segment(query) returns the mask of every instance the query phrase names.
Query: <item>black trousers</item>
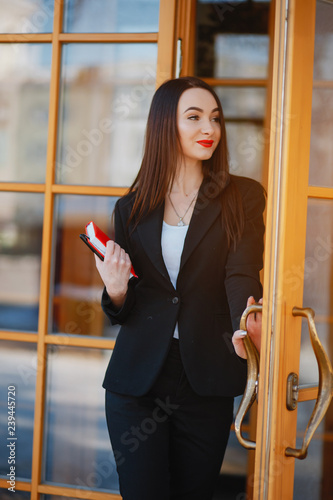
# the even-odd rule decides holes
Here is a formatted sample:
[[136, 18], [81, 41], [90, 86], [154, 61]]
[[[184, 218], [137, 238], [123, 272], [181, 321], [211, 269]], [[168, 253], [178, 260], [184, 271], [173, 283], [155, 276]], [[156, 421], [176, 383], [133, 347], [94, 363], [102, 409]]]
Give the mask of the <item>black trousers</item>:
[[179, 351], [178, 340], [173, 339], [168, 357], [159, 377], [149, 393], [140, 397], [135, 397], [106, 392], [106, 412], [109, 434], [117, 466], [120, 484], [120, 492], [124, 500], [211, 500], [224, 456], [233, 416], [233, 397], [203, 397], [196, 394], [191, 388], [185, 375]]

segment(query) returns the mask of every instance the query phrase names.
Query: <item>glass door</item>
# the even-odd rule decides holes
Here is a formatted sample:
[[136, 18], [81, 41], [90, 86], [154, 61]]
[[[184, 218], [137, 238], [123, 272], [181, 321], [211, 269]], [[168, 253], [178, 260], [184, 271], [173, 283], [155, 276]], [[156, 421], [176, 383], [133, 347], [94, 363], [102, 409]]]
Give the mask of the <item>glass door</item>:
[[257, 500], [326, 499], [332, 498], [332, 475], [328, 466], [332, 456], [332, 406], [330, 402], [333, 387], [332, 358], [332, 214], [333, 201], [332, 104], [333, 2], [326, 0], [292, 0], [288, 2], [275, 2], [275, 26], [271, 129], [270, 142], [264, 285], [263, 332], [260, 365], [256, 443], [244, 443], [256, 450], [253, 484], [253, 497]]

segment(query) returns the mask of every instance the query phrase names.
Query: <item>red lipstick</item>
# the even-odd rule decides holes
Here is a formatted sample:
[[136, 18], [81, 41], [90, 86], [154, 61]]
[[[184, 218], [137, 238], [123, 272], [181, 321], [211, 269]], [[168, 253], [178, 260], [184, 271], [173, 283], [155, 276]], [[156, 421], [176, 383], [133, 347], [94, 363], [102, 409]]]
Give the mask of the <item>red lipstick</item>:
[[202, 141], [198, 141], [196, 142], [204, 147], [208, 148], [212, 147], [214, 141], [212, 140], [200, 140]]

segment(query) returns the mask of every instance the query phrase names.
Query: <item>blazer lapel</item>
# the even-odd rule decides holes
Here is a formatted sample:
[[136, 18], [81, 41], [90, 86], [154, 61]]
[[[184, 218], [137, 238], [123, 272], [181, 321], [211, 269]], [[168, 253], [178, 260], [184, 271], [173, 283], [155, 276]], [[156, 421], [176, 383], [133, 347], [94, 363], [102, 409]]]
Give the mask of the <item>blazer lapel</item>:
[[194, 209], [184, 244], [184, 247], [181, 259], [180, 271], [195, 248], [200, 242], [204, 236], [221, 212], [221, 204], [219, 198], [210, 198], [209, 195], [205, 195], [205, 187], [208, 183], [204, 181], [200, 189], [199, 194]]
[[[219, 199], [210, 198], [209, 194], [205, 194], [208, 181], [204, 181], [201, 185], [185, 240], [180, 265], [180, 271], [189, 257], [221, 212], [221, 204]], [[136, 229], [140, 238], [141, 243], [146, 253], [157, 270], [161, 275], [171, 283], [162, 255], [161, 242], [161, 236], [164, 213], [164, 203], [143, 219], [139, 224]]]
[[163, 204], [143, 219], [138, 225], [136, 229], [140, 238], [141, 243], [146, 253], [157, 270], [171, 283], [162, 255], [161, 242], [162, 225], [164, 213], [164, 202]]

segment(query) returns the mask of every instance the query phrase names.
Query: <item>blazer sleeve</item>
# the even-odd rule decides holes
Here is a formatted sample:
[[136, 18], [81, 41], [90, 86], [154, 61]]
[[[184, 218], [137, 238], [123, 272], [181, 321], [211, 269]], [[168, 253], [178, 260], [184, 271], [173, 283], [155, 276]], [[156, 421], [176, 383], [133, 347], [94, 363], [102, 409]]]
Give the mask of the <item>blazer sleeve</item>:
[[[101, 305], [103, 310], [113, 325], [119, 324], [123, 324], [131, 311], [135, 304], [135, 287], [139, 279], [133, 276], [128, 283], [128, 289], [125, 301], [122, 307], [118, 309], [115, 307], [106, 291], [105, 286], [102, 295]], [[120, 200], [117, 200], [115, 207], [114, 216], [115, 236], [115, 240], [130, 256], [130, 250], [125, 228], [126, 222], [123, 222], [122, 215], [122, 211], [120, 205]]]
[[246, 306], [248, 297], [252, 296], [258, 301], [262, 296], [262, 287], [259, 274], [263, 266], [264, 232], [263, 212], [265, 207], [265, 197], [263, 188], [258, 182], [251, 180], [247, 180], [248, 184], [245, 189], [241, 189], [245, 219], [245, 225], [241, 240], [238, 243], [236, 248], [229, 251], [226, 267], [226, 271], [225, 284], [233, 329], [234, 331], [239, 329], [240, 318]]

